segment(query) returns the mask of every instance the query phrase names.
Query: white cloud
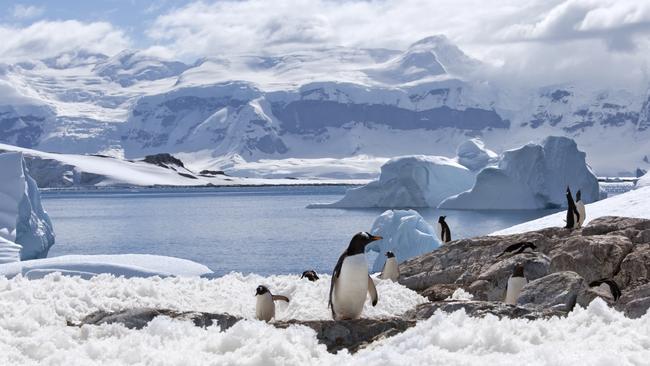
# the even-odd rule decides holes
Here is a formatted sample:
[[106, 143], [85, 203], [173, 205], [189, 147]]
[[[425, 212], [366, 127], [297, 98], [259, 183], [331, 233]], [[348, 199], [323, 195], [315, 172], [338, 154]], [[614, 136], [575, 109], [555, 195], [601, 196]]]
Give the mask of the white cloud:
[[40, 21], [25, 27], [4, 26], [0, 24], [0, 38], [4, 41], [0, 43], [0, 54], [3, 61], [7, 61], [27, 59], [39, 59], [60, 54], [64, 52], [83, 49], [92, 52], [96, 52], [111, 55], [129, 47], [131, 42], [124, 32], [105, 22], [84, 23], [76, 20], [68, 20], [66, 21]]
[[45, 9], [46, 8], [32, 5], [28, 5], [16, 4], [13, 8], [13, 17], [17, 19], [31, 19], [39, 17], [44, 13]]

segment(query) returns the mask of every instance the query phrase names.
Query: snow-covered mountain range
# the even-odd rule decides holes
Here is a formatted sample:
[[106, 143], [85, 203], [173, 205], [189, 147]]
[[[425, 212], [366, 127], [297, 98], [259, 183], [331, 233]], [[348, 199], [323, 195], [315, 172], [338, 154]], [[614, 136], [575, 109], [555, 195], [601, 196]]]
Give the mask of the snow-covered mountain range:
[[575, 139], [598, 175], [616, 175], [650, 167], [650, 99], [645, 90], [601, 90], [570, 84], [536, 87], [514, 87], [490, 80], [490, 66], [466, 55], [443, 36], [434, 36], [416, 42], [406, 50], [331, 48], [269, 56], [243, 55], [203, 58], [191, 64], [161, 59], [134, 49], [110, 56], [79, 51], [47, 59], [0, 65], [0, 142], [23, 147], [59, 153], [93, 153], [133, 158], [159, 153], [173, 153], [195, 169], [220, 169], [235, 162], [295, 158], [342, 158], [363, 155], [385, 158], [407, 154], [430, 154], [454, 156], [456, 147], [469, 137], [480, 136], [491, 149], [500, 152], [549, 135], [564, 135]]

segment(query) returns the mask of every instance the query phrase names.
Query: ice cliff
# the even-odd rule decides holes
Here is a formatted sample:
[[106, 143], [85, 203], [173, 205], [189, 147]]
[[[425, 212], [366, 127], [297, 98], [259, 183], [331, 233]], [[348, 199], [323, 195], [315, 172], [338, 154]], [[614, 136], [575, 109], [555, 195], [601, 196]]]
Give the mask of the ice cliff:
[[36, 183], [29, 175], [21, 153], [5, 153], [0, 155], [0, 263], [12, 262], [31, 259], [44, 258], [55, 241], [53, 227], [49, 217], [41, 205], [40, 196]]

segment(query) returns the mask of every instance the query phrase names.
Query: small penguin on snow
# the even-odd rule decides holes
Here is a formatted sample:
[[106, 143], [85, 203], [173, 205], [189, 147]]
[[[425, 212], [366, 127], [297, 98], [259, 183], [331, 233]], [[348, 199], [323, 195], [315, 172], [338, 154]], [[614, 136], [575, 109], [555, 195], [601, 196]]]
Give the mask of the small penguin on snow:
[[578, 228], [582, 227], [586, 217], [586, 214], [585, 205], [581, 199], [581, 192], [579, 189], [576, 194], [576, 200], [575, 205], [578, 212], [578, 219], [577, 226]]
[[621, 291], [616, 282], [610, 279], [601, 279], [599, 280], [593, 281], [589, 283], [589, 287], [598, 287], [603, 290], [610, 294], [611, 298], [617, 302], [621, 295]]
[[505, 304], [515, 305], [523, 287], [527, 284], [527, 280], [524, 275], [524, 266], [518, 263], [514, 268], [513, 273], [508, 280], [506, 291]]
[[511, 254], [516, 255], [525, 252], [532, 252], [536, 250], [537, 248], [535, 244], [531, 242], [525, 241], [526, 242], [521, 242], [513, 244], [509, 246], [500, 254], [495, 258], [498, 258], [506, 254]]
[[566, 196], [567, 202], [567, 206], [566, 224], [565, 228], [572, 229], [577, 228], [580, 221], [580, 215], [577, 209], [574, 201], [569, 187], [567, 187]]
[[441, 241], [443, 244], [451, 241], [451, 234], [450, 229], [445, 220], [447, 216], [440, 216], [438, 222], [437, 228], [439, 237]]
[[365, 255], [365, 249], [368, 244], [374, 241], [383, 239], [379, 236], [374, 236], [367, 232], [361, 232], [354, 235], [346, 250], [342, 253], [337, 262], [332, 274], [329, 295], [328, 307], [331, 308], [332, 316], [334, 320], [356, 319], [360, 317], [368, 293], [370, 294], [373, 306], [377, 305], [378, 299], [377, 292], [373, 281], [369, 275], [368, 270], [368, 264]]
[[317, 274], [314, 270], [308, 270], [303, 272], [300, 278], [306, 278], [310, 281], [313, 282], [319, 280], [319, 278]]
[[399, 270], [397, 260], [393, 252], [389, 251], [385, 253], [387, 258], [384, 264], [380, 277], [382, 279], [388, 279], [396, 282], [399, 277]]
[[288, 303], [290, 298], [280, 295], [272, 295], [268, 288], [265, 286], [261, 285], [256, 288], [256, 318], [267, 322], [275, 317], [275, 305], [274, 301], [282, 300]]

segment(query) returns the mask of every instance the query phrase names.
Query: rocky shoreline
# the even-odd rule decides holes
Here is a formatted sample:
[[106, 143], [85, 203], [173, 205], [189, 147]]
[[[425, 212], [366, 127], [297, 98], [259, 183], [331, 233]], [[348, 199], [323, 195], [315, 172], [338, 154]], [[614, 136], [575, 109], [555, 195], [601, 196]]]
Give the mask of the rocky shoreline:
[[[503, 236], [487, 236], [451, 242], [434, 251], [409, 260], [400, 265], [400, 283], [416, 291], [430, 300], [398, 317], [381, 319], [362, 319], [346, 321], [319, 320], [307, 321], [278, 321], [270, 323], [277, 328], [285, 328], [291, 325], [302, 325], [314, 329], [319, 341], [327, 346], [328, 351], [334, 352], [344, 349], [354, 352], [377, 340], [398, 334], [433, 316], [437, 311], [452, 312], [462, 309], [470, 316], [479, 317], [490, 315], [531, 320], [566, 316], [576, 305], [587, 306], [594, 298], [599, 297], [631, 318], [641, 317], [650, 307], [650, 220], [619, 217], [602, 217], [592, 221], [587, 227], [580, 229], [549, 228], [525, 233]], [[162, 316], [193, 321], [196, 326], [205, 327], [217, 324], [223, 330], [233, 327], [242, 318], [233, 315], [198, 312], [182, 312], [168, 309], [136, 308], [113, 312], [96, 311], [72, 326], [118, 323], [130, 328], [140, 329], [157, 316]], [[529, 283], [523, 289], [516, 306], [503, 304], [507, 280], [515, 264], [523, 264]], [[609, 293], [598, 287], [589, 287], [590, 281], [609, 277], [618, 284], [622, 294], [618, 300], [613, 299]], [[509, 245], [524, 241], [535, 243], [536, 252], [498, 256]], [[460, 288], [472, 295], [472, 299], [462, 299], [451, 296]]]

